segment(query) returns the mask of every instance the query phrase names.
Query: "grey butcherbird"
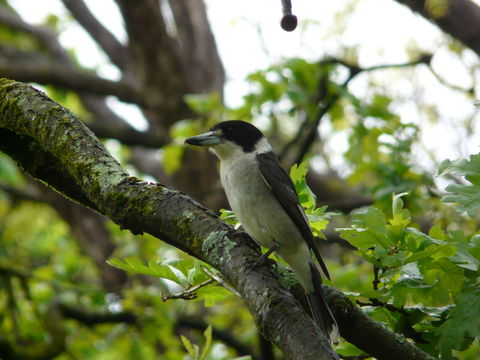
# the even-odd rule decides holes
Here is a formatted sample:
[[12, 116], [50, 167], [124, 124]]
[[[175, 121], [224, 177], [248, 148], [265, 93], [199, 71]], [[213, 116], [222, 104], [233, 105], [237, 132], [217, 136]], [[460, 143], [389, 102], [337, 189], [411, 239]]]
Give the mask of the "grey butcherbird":
[[[337, 324], [328, 306], [321, 286], [322, 282], [321, 274], [329, 278], [328, 271], [314, 242], [314, 238], [306, 216], [301, 206], [291, 178], [280, 164], [272, 148], [259, 129], [247, 122], [241, 121], [227, 121], [216, 124], [209, 132], [184, 140], [188, 145], [209, 146], [220, 160], [220, 170], [221, 182], [231, 207], [246, 231], [258, 244], [278, 253], [289, 265], [298, 278], [306, 293], [313, 316], [322, 331], [332, 342], [337, 343], [339, 336]], [[318, 266], [312, 259], [310, 249], [318, 260]]]

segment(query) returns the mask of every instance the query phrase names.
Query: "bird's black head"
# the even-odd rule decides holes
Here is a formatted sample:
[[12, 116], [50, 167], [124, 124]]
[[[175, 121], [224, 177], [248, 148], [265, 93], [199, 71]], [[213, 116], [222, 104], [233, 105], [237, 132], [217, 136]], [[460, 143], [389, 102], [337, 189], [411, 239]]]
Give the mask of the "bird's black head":
[[212, 127], [209, 132], [185, 140], [186, 143], [199, 146], [212, 146], [223, 144], [227, 142], [233, 143], [241, 147], [244, 152], [250, 152], [254, 150], [257, 143], [264, 137], [261, 131], [257, 129], [254, 125], [244, 121], [234, 120], [221, 122]]
[[210, 131], [221, 133], [221, 135], [224, 139], [232, 142], [242, 147], [245, 152], [249, 152], [253, 151], [257, 143], [263, 136], [262, 132], [250, 123], [244, 121], [234, 120], [227, 121], [221, 122], [212, 127]]

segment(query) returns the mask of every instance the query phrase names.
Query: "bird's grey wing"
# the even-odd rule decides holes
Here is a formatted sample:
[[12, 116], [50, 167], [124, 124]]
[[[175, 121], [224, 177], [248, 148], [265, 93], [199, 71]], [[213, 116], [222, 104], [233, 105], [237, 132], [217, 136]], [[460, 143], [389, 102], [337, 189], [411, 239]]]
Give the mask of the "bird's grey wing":
[[319, 263], [325, 275], [330, 279], [328, 271], [314, 242], [314, 237], [311, 230], [306, 216], [300, 204], [293, 182], [288, 174], [280, 164], [276, 156], [273, 152], [266, 152], [256, 155], [256, 159], [259, 164], [260, 171], [264, 181], [271, 190], [278, 201], [297, 227], [302, 235], [308, 246], [313, 252]]

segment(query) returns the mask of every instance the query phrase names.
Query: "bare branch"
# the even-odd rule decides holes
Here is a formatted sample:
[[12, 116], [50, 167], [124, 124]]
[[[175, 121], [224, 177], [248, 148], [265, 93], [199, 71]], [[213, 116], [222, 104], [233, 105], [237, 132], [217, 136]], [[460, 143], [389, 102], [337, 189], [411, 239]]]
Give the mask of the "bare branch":
[[[129, 38], [130, 67], [142, 89], [148, 103], [155, 104], [154, 108], [161, 109], [165, 126], [169, 126], [181, 116], [188, 116], [191, 112], [183, 101], [183, 96], [193, 90], [186, 81], [186, 77], [183, 71], [176, 41], [167, 31], [168, 27], [160, 9], [160, 2], [156, 0], [144, 0], [141, 7], [136, 2], [129, 0], [116, 0], [123, 17]], [[149, 29], [148, 36], [145, 36], [145, 29]], [[152, 116], [153, 120], [159, 116]], [[155, 123], [159, 124], [158, 118]]]
[[173, 13], [180, 46], [179, 51], [183, 66], [184, 71], [188, 77], [188, 82], [192, 92], [197, 93], [206, 93], [215, 91], [222, 94], [225, 79], [225, 75], [221, 60], [219, 57], [213, 34], [209, 25], [204, 0], [188, 0], [182, 1], [174, 0], [170, 0], [169, 3]]
[[121, 312], [115, 313], [97, 312], [89, 311], [78, 307], [74, 307], [66, 304], [60, 303], [62, 304], [58, 304], [60, 310], [63, 316], [72, 319], [76, 320], [88, 326], [107, 323], [118, 323], [135, 324], [138, 320], [137, 316], [130, 312]]
[[395, 333], [366, 315], [363, 311], [351, 303], [350, 299], [345, 295], [332, 288], [327, 288], [326, 294], [329, 304], [334, 304], [333, 311], [339, 325], [341, 336], [361, 349], [377, 359], [400, 360], [433, 360], [433, 357], [425, 353], [401, 336]]
[[[60, 68], [65, 69], [70, 68], [74, 71], [78, 71], [76, 66], [66, 51], [58, 41], [56, 34], [46, 27], [32, 25], [25, 22], [15, 13], [5, 7], [0, 6], [0, 23], [12, 29], [25, 32], [31, 35], [47, 48], [49, 52], [57, 61], [61, 61]], [[131, 128], [124, 120], [113, 112], [105, 103], [105, 99], [85, 92], [79, 92], [79, 95], [85, 107], [94, 114], [96, 119], [100, 121], [104, 124], [114, 124], [118, 127], [125, 128]], [[18, 68], [18, 61], [28, 64], [32, 67], [36, 68], [39, 62], [42, 64], [48, 64], [52, 61], [45, 56], [39, 60], [39, 54], [23, 52], [14, 48], [3, 46], [1, 53], [4, 60], [5, 67], [9, 67], [11, 63], [13, 68]], [[30, 79], [22, 79], [25, 81], [30, 81]], [[18, 76], [17, 79], [22, 80]], [[123, 135], [129, 137], [131, 135]]]
[[447, 11], [443, 14], [435, 14], [430, 11], [428, 6], [428, 0], [395, 0], [398, 2], [407, 6], [427, 19], [435, 23], [442, 30], [457, 39], [480, 55], [480, 40], [478, 24], [480, 23], [480, 8], [478, 4], [470, 0], [450, 0], [445, 2], [447, 5]]
[[213, 283], [216, 280], [212, 278], [209, 279], [201, 283], [187, 289], [181, 292], [172, 294], [166, 294], [162, 295], [162, 300], [165, 301], [172, 299], [182, 299], [189, 300], [197, 298], [196, 291], [203, 287]]
[[118, 97], [122, 101], [134, 103], [143, 106], [148, 107], [144, 98], [140, 95], [136, 89], [132, 88], [131, 84], [123, 81], [113, 81], [101, 78], [93, 73], [78, 71], [62, 64], [42, 64], [38, 65], [32, 64], [16, 64], [0, 62], [0, 75], [20, 81], [31, 82], [35, 82], [41, 84], [51, 84], [77, 91], [82, 91], [104, 96], [111, 95]]
[[65, 59], [65, 51], [59, 43], [57, 42], [55, 34], [49, 29], [45, 27], [36, 26], [29, 24], [25, 22], [15, 13], [9, 9], [4, 6], [0, 6], [0, 24], [5, 25], [10, 28], [28, 33], [36, 38], [48, 48], [52, 55], [58, 59]]
[[121, 69], [125, 69], [128, 59], [128, 54], [126, 50], [126, 47], [119, 42], [116, 37], [95, 18], [86, 5], [83, 0], [62, 0], [63, 3], [87, 32], [100, 46], [108, 56], [113, 63]]
[[[14, 200], [37, 202], [44, 202], [44, 200], [40, 198], [37, 194], [32, 193], [32, 192], [25, 189], [20, 189], [6, 184], [0, 183], [0, 190], [8, 195], [8, 197]], [[1, 273], [1, 269], [0, 267], [0, 271]]]

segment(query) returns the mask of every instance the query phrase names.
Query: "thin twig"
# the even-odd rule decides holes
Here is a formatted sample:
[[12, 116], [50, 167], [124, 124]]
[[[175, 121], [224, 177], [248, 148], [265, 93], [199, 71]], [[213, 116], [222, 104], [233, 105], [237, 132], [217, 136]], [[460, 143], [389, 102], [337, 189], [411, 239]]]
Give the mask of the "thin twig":
[[201, 269], [208, 275], [216, 281], [218, 282], [218, 284], [222, 286], [228, 290], [232, 293], [239, 297], [240, 297], [240, 294], [230, 285], [223, 280], [219, 275], [214, 273], [207, 268], [203, 266], [201, 266]]
[[184, 291], [178, 293], [172, 294], [166, 294], [162, 295], [162, 301], [166, 301], [172, 299], [180, 299], [191, 300], [196, 298], [197, 296], [196, 291], [203, 287], [212, 283], [216, 281], [215, 279], [211, 278], [203, 282]]
[[[340, 59], [330, 58], [320, 62], [319, 65], [332, 64], [339, 64], [349, 69], [349, 75], [340, 86], [342, 88], [347, 88], [348, 84], [360, 73], [369, 72], [385, 69], [410, 67], [422, 64], [429, 64], [431, 60], [431, 55], [426, 54], [419, 57], [417, 60], [405, 63], [391, 64], [376, 65], [368, 67], [362, 68], [356, 65], [350, 64]], [[317, 109], [317, 113], [314, 117], [313, 125], [300, 148], [299, 154], [296, 158], [295, 162], [298, 163], [302, 161], [310, 149], [318, 135], [317, 132], [319, 125], [324, 116], [328, 111], [340, 98], [340, 92], [336, 92], [328, 97], [323, 105], [320, 103]]]
[[380, 282], [379, 278], [379, 274], [380, 268], [377, 266], [375, 265], [373, 266], [374, 278], [372, 282], [373, 288], [374, 290], [378, 290], [378, 286]]

